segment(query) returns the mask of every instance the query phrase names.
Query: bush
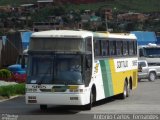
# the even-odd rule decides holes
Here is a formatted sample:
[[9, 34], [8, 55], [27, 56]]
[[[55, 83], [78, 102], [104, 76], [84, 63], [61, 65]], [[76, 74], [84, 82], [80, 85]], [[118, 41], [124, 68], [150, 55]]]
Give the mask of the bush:
[[6, 69], [1, 69], [0, 72], [0, 79], [2, 79], [7, 80], [11, 78], [12, 76], [10, 71]]
[[25, 84], [15, 84], [15, 85], [1, 86], [0, 87], [0, 96], [7, 97], [9, 98], [10, 96], [17, 95], [21, 95], [25, 94]]

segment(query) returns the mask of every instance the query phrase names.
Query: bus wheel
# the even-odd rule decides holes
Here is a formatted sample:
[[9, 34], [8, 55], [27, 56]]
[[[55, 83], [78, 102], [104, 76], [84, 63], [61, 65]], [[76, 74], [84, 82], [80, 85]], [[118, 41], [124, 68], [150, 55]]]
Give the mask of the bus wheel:
[[156, 77], [156, 76], [155, 72], [150, 72], [149, 75], [149, 81], [155, 81]]
[[85, 106], [85, 110], [91, 110], [93, 103], [94, 95], [93, 91], [91, 91], [90, 96], [90, 103]]
[[129, 84], [128, 85], [126, 81], [125, 80], [123, 93], [120, 94], [120, 98], [123, 99], [124, 99], [129, 96], [130, 91]]
[[45, 110], [47, 110], [47, 105], [40, 105], [40, 109], [44, 111]]
[[131, 90], [130, 87], [130, 82], [128, 82], [127, 87], [127, 92], [126, 97], [129, 97], [130, 95]]

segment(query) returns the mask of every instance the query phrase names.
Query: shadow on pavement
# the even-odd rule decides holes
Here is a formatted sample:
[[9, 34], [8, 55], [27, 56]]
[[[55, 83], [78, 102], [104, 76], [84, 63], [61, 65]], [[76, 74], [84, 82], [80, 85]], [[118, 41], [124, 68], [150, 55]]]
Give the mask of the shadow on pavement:
[[[70, 115], [72, 114], [76, 114], [82, 111], [86, 111], [84, 108], [84, 106], [68, 106], [70, 105], [64, 106], [53, 106], [49, 105], [47, 110], [43, 110], [43, 111], [38, 108], [34, 110], [30, 111], [30, 114], [34, 115], [38, 114], [36, 115], [62, 115], [66, 114]], [[118, 98], [115, 96], [114, 97], [110, 97], [99, 101], [94, 103], [93, 106], [93, 108], [97, 106], [103, 105], [114, 101]]]

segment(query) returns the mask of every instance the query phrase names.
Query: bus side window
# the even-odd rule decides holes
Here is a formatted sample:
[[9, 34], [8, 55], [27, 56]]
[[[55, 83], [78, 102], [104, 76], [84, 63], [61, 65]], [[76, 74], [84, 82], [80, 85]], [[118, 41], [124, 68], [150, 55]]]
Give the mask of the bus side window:
[[116, 55], [116, 43], [115, 45], [116, 41], [109, 41], [109, 45], [110, 55], [113, 56], [111, 55]]
[[122, 41], [116, 41], [116, 49], [117, 55], [120, 55], [121, 56], [123, 52], [123, 46]]
[[139, 55], [140, 57], [144, 56], [143, 51], [144, 50], [140, 48], [139, 51]]
[[95, 40], [94, 44], [94, 48], [95, 56], [98, 57], [96, 56], [101, 56], [101, 40]]
[[109, 42], [104, 40], [101, 41], [102, 51], [102, 56], [108, 56], [109, 54]]
[[123, 41], [123, 55], [128, 55], [129, 51], [128, 48], [128, 42], [127, 41]]
[[138, 42], [134, 41], [134, 55], [137, 55], [137, 43]]
[[133, 41], [129, 41], [129, 55], [131, 55], [131, 57], [134, 53], [134, 42]]

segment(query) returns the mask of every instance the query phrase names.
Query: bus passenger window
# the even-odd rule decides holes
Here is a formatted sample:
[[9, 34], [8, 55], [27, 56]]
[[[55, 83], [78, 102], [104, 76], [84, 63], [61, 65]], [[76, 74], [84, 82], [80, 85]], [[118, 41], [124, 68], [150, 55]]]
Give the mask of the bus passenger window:
[[109, 44], [108, 46], [109, 42], [107, 41], [102, 40], [101, 42], [102, 50], [102, 56], [108, 56], [109, 54]]
[[110, 50], [109, 48], [110, 51], [110, 55], [116, 55], [116, 49], [115, 51], [116, 46], [115, 41], [111, 41], [109, 42], [109, 46]]
[[140, 57], [144, 56], [143, 51], [143, 49], [141, 47], [139, 50], [139, 57]]
[[129, 41], [129, 55], [133, 55], [134, 53], [133, 47], [134, 45], [133, 41]]
[[123, 46], [122, 41], [117, 41], [116, 43], [116, 47], [117, 55], [122, 55]]
[[94, 48], [95, 56], [101, 56], [101, 49], [100, 44], [100, 40], [96, 40], [94, 44]]
[[133, 52], [134, 50], [134, 55], [137, 55], [137, 43], [138, 42], [134, 41], [134, 46], [133, 50], [134, 48]]
[[128, 45], [127, 41], [124, 41], [123, 44], [123, 55], [128, 55]]

